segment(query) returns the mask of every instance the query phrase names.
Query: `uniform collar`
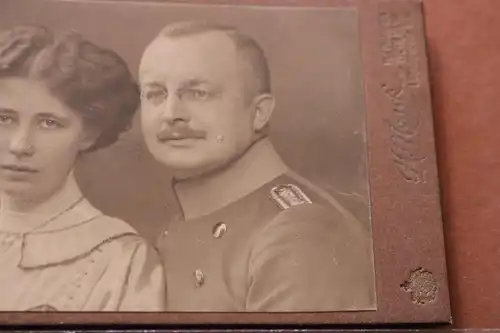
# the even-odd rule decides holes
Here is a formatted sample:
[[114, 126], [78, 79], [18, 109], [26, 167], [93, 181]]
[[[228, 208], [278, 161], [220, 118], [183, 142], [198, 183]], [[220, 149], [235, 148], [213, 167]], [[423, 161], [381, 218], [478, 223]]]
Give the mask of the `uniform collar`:
[[26, 233], [21, 230], [8, 230], [9, 224], [3, 226], [2, 233], [20, 234], [22, 238], [21, 254], [18, 266], [25, 269], [46, 267], [66, 263], [89, 254], [100, 245], [118, 237], [128, 234], [136, 234], [135, 230], [127, 224], [120, 220], [104, 216], [102, 212], [92, 206], [87, 199], [77, 200], [83, 196], [71, 174], [64, 187], [52, 198], [42, 205], [44, 207], [37, 207], [36, 212], [42, 212], [45, 217], [48, 213], [57, 214], [56, 209], [63, 210], [67, 208], [73, 203], [78, 202], [73, 208], [65, 212], [49, 223], [33, 231]]
[[224, 207], [240, 199], [276, 178], [284, 174], [288, 170], [273, 146], [269, 139], [265, 138], [256, 142], [248, 149], [244, 155], [223, 169], [215, 173], [201, 177], [179, 181], [174, 186], [185, 219], [192, 219], [207, 215]]

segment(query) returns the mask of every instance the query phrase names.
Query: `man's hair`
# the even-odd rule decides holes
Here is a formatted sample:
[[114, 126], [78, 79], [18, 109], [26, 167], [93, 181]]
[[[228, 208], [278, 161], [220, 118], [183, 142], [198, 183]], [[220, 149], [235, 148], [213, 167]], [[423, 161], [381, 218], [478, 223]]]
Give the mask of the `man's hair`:
[[105, 147], [115, 142], [121, 133], [129, 128], [134, 114], [140, 103], [139, 89], [125, 61], [116, 53], [110, 50], [102, 48], [87, 40], [80, 34], [73, 31], [58, 35], [53, 33], [44, 27], [32, 25], [17, 26], [0, 32], [0, 78], [18, 77], [41, 82], [51, 93], [63, 103], [82, 115], [86, 122], [100, 130], [100, 135], [95, 143], [88, 151]]
[[159, 37], [166, 37], [171, 38], [192, 36], [208, 32], [222, 32], [232, 40], [237, 50], [250, 65], [252, 68], [255, 81], [252, 85], [255, 94], [271, 93], [271, 82], [269, 66], [264, 52], [262, 48], [256, 40], [250, 36], [243, 33], [234, 27], [231, 26], [221, 25], [205, 21], [183, 21], [170, 24], [164, 27], [159, 33]]

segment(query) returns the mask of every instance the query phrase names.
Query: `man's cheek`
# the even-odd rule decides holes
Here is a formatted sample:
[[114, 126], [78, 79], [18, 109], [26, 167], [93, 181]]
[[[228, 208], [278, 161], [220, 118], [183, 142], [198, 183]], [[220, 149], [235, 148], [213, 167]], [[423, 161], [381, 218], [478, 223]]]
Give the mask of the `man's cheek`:
[[154, 123], [150, 120], [144, 120], [143, 118], [141, 125], [141, 130], [146, 138], [150, 139], [151, 138], [155, 136], [156, 134]]

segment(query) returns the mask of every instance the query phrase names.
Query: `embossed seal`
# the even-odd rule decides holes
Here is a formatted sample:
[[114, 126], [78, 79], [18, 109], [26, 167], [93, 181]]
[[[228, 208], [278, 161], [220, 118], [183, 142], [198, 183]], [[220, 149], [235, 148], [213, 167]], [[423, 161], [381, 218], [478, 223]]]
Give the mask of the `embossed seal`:
[[401, 287], [405, 292], [411, 293], [411, 299], [414, 304], [424, 305], [434, 301], [437, 297], [438, 285], [437, 281], [434, 277], [432, 273], [422, 268], [419, 268], [411, 272], [409, 279], [402, 284]]

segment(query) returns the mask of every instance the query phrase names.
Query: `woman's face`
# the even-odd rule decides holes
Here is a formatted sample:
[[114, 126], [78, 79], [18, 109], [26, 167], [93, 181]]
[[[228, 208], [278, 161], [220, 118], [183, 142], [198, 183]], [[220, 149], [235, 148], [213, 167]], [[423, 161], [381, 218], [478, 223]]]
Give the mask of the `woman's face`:
[[51, 95], [44, 85], [38, 82], [19, 78], [0, 79], [0, 190], [11, 195], [27, 198], [42, 198], [51, 195], [61, 187], [72, 168], [79, 151], [87, 148], [93, 143], [86, 133], [82, 116], [70, 109], [57, 99]]

